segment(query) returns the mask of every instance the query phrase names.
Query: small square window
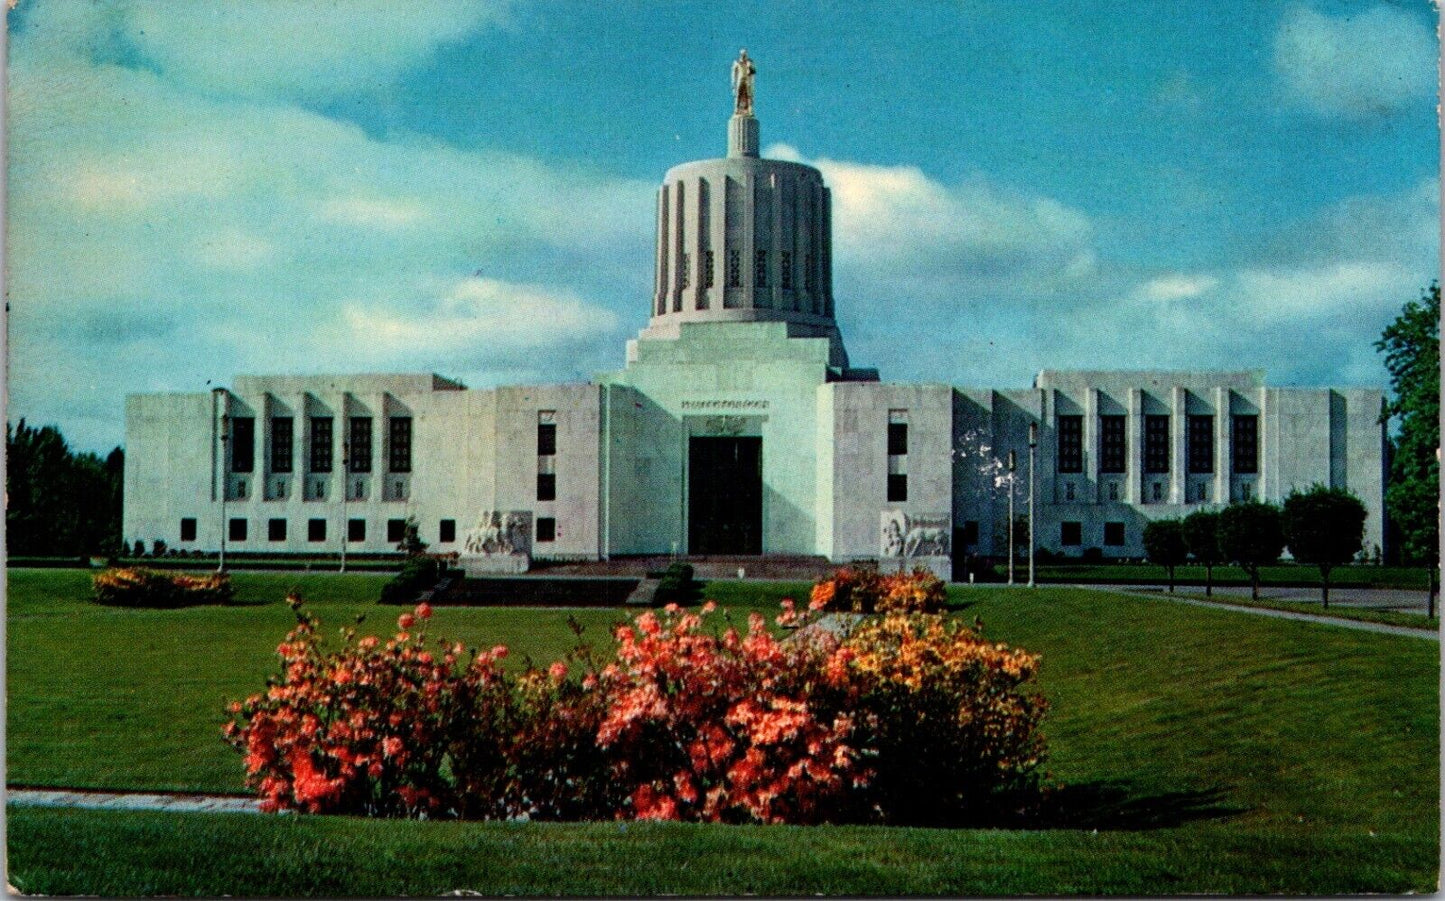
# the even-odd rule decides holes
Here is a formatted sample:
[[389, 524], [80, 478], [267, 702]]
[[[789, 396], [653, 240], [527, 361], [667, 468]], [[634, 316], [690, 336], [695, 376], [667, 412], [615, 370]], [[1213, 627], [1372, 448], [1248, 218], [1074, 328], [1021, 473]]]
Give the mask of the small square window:
[[194, 518], [182, 518], [180, 524], [180, 541], [184, 542], [195, 541], [197, 533], [197, 520]]
[[536, 521], [536, 538], [537, 542], [551, 542], [555, 541], [556, 535], [556, 519], [552, 517], [539, 517]]
[[537, 500], [542, 501], [551, 501], [556, 499], [556, 476], [552, 473], [539, 473], [537, 476]]
[[228, 531], [228, 540], [233, 541], [243, 541], [247, 540], [248, 522], [245, 518], [234, 518], [229, 520]]
[[1082, 524], [1079, 522], [1060, 522], [1060, 544], [1066, 546], [1078, 546], [1082, 544]]
[[350, 543], [361, 543], [366, 541], [366, 519], [349, 519], [347, 525], [347, 541]]
[[453, 519], [441, 519], [439, 525], [439, 535], [438, 540], [442, 543], [451, 543], [456, 541], [456, 521]]
[[1104, 525], [1104, 544], [1107, 546], [1123, 546], [1125, 543], [1125, 524], [1122, 522], [1106, 522]]
[[1156, 502], [1162, 501], [1163, 487], [1162, 483], [1158, 482], [1152, 482], [1152, 499]]
[[314, 518], [308, 520], [308, 541], [313, 542], [326, 542], [327, 524], [325, 519]]
[[890, 474], [887, 478], [887, 501], [892, 502], [906, 502], [908, 498], [907, 479], [907, 474]]
[[393, 518], [387, 520], [387, 543], [396, 544], [401, 542], [405, 536], [406, 520], [402, 519]]
[[275, 542], [285, 541], [287, 532], [287, 521], [283, 518], [273, 518], [268, 520], [268, 540]]
[[1202, 503], [1208, 501], [1208, 486], [1205, 482], [1198, 485], [1197, 501]]

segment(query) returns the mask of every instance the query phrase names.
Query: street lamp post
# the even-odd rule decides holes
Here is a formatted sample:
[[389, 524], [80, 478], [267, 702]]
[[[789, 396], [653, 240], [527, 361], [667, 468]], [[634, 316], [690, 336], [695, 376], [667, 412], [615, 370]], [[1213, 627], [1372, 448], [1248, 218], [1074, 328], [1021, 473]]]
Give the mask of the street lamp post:
[[1037, 423], [1031, 422], [1029, 426], [1029, 480], [1028, 513], [1029, 550], [1028, 565], [1028, 587], [1035, 587], [1035, 559], [1036, 537], [1035, 506], [1035, 465], [1038, 431]]
[[1016, 457], [1015, 451], [1009, 450], [1007, 458], [1008, 480], [1008, 584], [1012, 587], [1015, 583], [1015, 529], [1014, 504]]
[[229, 460], [227, 451], [229, 438], [229, 416], [223, 412], [220, 417], [220, 468], [221, 472], [219, 488], [220, 494], [220, 541], [217, 573], [225, 572], [225, 562], [227, 531], [227, 511], [226, 506], [228, 491], [228, 484]]
[[339, 572], [346, 573], [346, 563], [347, 547], [349, 536], [349, 524], [347, 508], [347, 504], [349, 497], [349, 441], [342, 441], [342, 474], [341, 481], [342, 499], [340, 531], [341, 545]]

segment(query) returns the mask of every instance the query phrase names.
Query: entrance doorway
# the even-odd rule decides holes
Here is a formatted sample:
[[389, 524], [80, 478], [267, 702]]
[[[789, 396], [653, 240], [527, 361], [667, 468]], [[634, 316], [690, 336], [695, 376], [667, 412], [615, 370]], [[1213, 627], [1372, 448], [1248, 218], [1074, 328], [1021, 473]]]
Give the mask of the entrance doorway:
[[689, 499], [688, 506], [689, 534], [688, 553], [696, 555], [761, 555], [762, 509], [762, 438], [757, 436], [740, 437], [690, 437], [689, 442]]

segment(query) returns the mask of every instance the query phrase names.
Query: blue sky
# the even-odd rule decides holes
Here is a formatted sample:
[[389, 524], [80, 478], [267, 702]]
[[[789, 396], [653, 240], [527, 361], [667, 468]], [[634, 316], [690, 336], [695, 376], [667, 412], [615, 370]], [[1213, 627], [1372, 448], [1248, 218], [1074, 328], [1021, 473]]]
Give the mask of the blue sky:
[[1264, 368], [1276, 385], [1384, 385], [1385, 373], [1372, 346], [1383, 326], [1438, 273], [1440, 231], [1435, 16], [1427, 2], [894, 3], [646, 3], [255, 0], [242, 4], [22, 0], [9, 19], [7, 227], [11, 420], [58, 424], [77, 447], [101, 450], [122, 442], [125, 393], [201, 390], [247, 372], [435, 371], [481, 385], [582, 380], [622, 365], [623, 342], [645, 324], [652, 277], [653, 189], [671, 164], [722, 154], [731, 102], [727, 72], [740, 46], [755, 58], [763, 153], [819, 166], [835, 195], [835, 302], [854, 365], [877, 366], [886, 380], [1023, 388], [1039, 368]]

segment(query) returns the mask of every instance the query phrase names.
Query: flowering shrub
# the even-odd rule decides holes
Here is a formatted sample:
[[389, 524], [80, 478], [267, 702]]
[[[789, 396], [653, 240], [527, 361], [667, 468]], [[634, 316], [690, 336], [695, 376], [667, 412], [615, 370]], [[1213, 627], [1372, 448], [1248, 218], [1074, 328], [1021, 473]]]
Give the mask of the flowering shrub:
[[322, 654], [318, 619], [303, 611], [295, 597], [287, 599], [297, 611], [298, 624], [277, 648], [283, 670], [266, 691], [230, 705], [231, 720], [223, 730], [228, 743], [244, 754], [247, 783], [260, 794], [266, 809], [387, 815], [434, 815], [455, 808], [456, 798], [442, 767], [454, 745], [461, 711], [485, 705], [478, 699], [501, 684], [497, 653], [477, 654], [468, 667], [459, 661], [464, 649], [459, 645], [431, 647], [419, 625], [432, 614], [425, 604], [399, 617], [397, 634], [384, 642], [373, 635], [357, 639], [353, 629], [342, 630], [343, 646], [332, 654]]
[[[810, 632], [779, 643], [754, 612], [745, 630], [710, 628], [711, 601], [695, 614], [672, 605], [617, 627], [615, 655], [600, 655], [585, 646], [545, 669], [504, 670], [505, 646], [469, 656], [460, 645], [427, 641], [422, 628], [431, 611], [424, 604], [398, 618], [398, 632], [387, 641], [343, 630], [340, 649], [323, 654], [316, 621], [293, 600], [299, 623], [278, 648], [283, 670], [266, 691], [231, 705], [225, 736], [244, 755], [248, 781], [268, 808], [368, 814], [562, 819], [663, 819], [708, 822], [808, 823], [864, 819], [942, 824], [974, 816], [1005, 793], [1028, 789], [1045, 750], [1036, 728], [1046, 705], [1026, 689], [1037, 668], [1036, 656], [984, 641], [980, 633], [943, 616], [898, 613], [864, 624], [844, 639]], [[796, 616], [787, 601], [781, 620]]]
[[111, 568], [93, 576], [93, 597], [96, 603], [111, 606], [166, 608], [203, 604], [227, 604], [233, 598], [233, 590], [229, 575], [224, 573], [214, 573], [205, 575], [169, 574], [142, 568]]
[[1036, 676], [1039, 658], [1025, 651], [986, 641], [979, 630], [944, 616], [894, 614], [860, 624], [831, 655], [829, 670], [860, 717], [860, 745], [868, 749], [875, 774], [871, 787], [871, 805], [886, 821], [937, 824], [976, 819], [991, 812], [1000, 795], [1021, 794], [1034, 787], [1034, 775], [1045, 756], [1045, 743], [1037, 728], [1047, 708], [1046, 700], [1025, 688]]
[[908, 612], [934, 613], [943, 611], [946, 605], [946, 590], [943, 582], [926, 569], [919, 569], [905, 573], [881, 574], [874, 570], [842, 568], [831, 577], [817, 581], [812, 591], [809, 607], [814, 611], [867, 613]]
[[714, 610], [709, 602], [701, 616], [668, 606], [661, 617], [649, 612], [617, 630], [617, 659], [600, 673], [597, 687], [610, 701], [595, 740], [608, 754], [609, 775], [627, 796], [616, 816], [643, 819], [678, 819], [715, 822], [808, 823], [833, 818], [853, 788], [866, 782], [867, 774], [851, 744], [854, 722], [845, 712], [818, 710], [808, 698], [823, 679], [819, 649], [806, 642], [783, 644], [771, 637], [760, 614], [752, 613], [746, 635], [730, 627], [719, 637], [703, 629], [703, 618]]

